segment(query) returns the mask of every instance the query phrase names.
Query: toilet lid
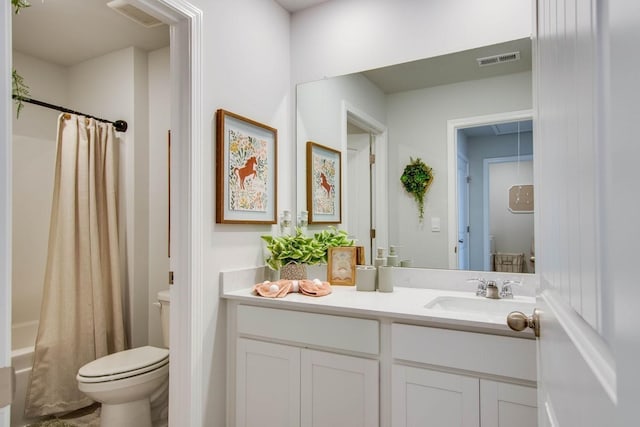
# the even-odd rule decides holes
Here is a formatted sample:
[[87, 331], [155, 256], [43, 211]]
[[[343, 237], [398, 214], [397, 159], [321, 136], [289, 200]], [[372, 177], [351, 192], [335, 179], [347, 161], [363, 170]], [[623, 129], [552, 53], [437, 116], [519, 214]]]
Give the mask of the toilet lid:
[[88, 380], [113, 376], [122, 377], [136, 375], [155, 369], [168, 363], [169, 353], [168, 349], [149, 346], [141, 347], [115, 353], [102, 357], [87, 364], [80, 368], [78, 373], [78, 377], [83, 377]]

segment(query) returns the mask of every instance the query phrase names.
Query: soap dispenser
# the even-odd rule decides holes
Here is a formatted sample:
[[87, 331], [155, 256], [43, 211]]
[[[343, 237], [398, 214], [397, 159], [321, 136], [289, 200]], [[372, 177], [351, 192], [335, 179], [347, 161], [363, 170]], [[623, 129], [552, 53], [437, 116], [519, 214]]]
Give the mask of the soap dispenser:
[[387, 262], [387, 261], [384, 255], [384, 248], [377, 248], [377, 257], [375, 258], [374, 265], [377, 269], [377, 267], [385, 266]]
[[389, 249], [389, 254], [387, 258], [387, 266], [395, 267], [399, 265], [398, 255], [397, 252], [397, 248], [395, 245], [391, 245]]

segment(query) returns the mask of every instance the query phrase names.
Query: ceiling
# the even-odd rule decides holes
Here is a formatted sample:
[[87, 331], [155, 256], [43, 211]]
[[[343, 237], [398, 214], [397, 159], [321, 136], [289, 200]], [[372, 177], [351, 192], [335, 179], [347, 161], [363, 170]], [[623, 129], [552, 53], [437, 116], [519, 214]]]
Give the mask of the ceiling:
[[[13, 16], [13, 46], [15, 50], [61, 66], [69, 66], [134, 45], [146, 51], [154, 50], [169, 45], [169, 27], [164, 24], [154, 28], [147, 28], [114, 11], [106, 5], [110, 0], [32, 0], [30, 7]], [[393, 93], [531, 70], [531, 42], [528, 38], [514, 41], [372, 70], [362, 73], [370, 80], [377, 85], [386, 93]], [[519, 51], [521, 56], [519, 61], [479, 68], [476, 62], [477, 58], [515, 51]], [[328, 0], [276, 0], [280, 5], [291, 13], [315, 6]]]
[[[365, 76], [387, 94], [407, 91], [471, 80], [475, 80], [515, 73], [528, 71], [532, 70], [531, 49], [531, 41], [528, 37], [517, 40], [430, 58], [386, 67], [363, 72]], [[478, 66], [476, 59], [511, 52], [520, 52], [520, 60], [483, 67]]]
[[491, 125], [487, 125], [465, 128], [460, 130], [468, 137], [496, 136], [521, 133], [522, 132], [532, 132], [532, 120], [526, 120], [518, 122], [516, 121]]
[[135, 46], [147, 51], [153, 50], [169, 45], [169, 30], [167, 24], [150, 29], [134, 22], [106, 6], [109, 0], [30, 0], [31, 6], [13, 16], [13, 46], [15, 50], [61, 66], [70, 66], [126, 47]]
[[[150, 51], [169, 45], [169, 30], [167, 25], [151, 28], [147, 28], [114, 11], [106, 5], [110, 0], [30, 0], [31, 6], [13, 16], [13, 46], [15, 50], [61, 66], [69, 66], [131, 46], [136, 46], [146, 51]], [[275, 0], [287, 11], [294, 12], [314, 6], [328, 0]]]
[[286, 10], [292, 13], [298, 11], [314, 6], [318, 4], [325, 2], [329, 0], [276, 0], [276, 2], [282, 6]]

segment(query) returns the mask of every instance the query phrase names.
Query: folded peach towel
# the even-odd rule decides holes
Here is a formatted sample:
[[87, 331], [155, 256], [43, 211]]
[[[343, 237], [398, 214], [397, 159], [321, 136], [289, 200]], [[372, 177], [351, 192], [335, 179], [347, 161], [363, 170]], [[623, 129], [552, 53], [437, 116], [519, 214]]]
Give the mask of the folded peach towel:
[[303, 280], [280, 280], [273, 282], [265, 281], [265, 282], [254, 285], [253, 292], [261, 296], [271, 298], [281, 298], [290, 293], [298, 292], [310, 296], [316, 296], [316, 297], [328, 295], [332, 292], [331, 285], [327, 282], [323, 282], [318, 279], [310, 280], [307, 279]]

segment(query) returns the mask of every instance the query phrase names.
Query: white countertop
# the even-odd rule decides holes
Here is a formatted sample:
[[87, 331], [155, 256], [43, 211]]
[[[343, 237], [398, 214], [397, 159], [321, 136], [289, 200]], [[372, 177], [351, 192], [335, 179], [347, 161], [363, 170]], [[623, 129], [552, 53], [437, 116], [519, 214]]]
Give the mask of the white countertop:
[[356, 316], [366, 316], [419, 323], [436, 327], [475, 331], [526, 338], [533, 338], [532, 331], [514, 332], [506, 324], [506, 316], [513, 306], [522, 303], [522, 311], [530, 316], [535, 303], [535, 297], [517, 296], [513, 299], [491, 300], [486, 301], [495, 310], [485, 311], [475, 310], [462, 310], [429, 309], [424, 306], [438, 298], [467, 298], [472, 300], [483, 299], [472, 292], [435, 289], [396, 287], [392, 293], [356, 291], [355, 286], [332, 286], [332, 294], [321, 297], [312, 297], [297, 293], [292, 293], [282, 298], [266, 298], [253, 294], [251, 288], [225, 291], [221, 296], [225, 299], [273, 308], [277, 308], [319, 312], [333, 314]]

